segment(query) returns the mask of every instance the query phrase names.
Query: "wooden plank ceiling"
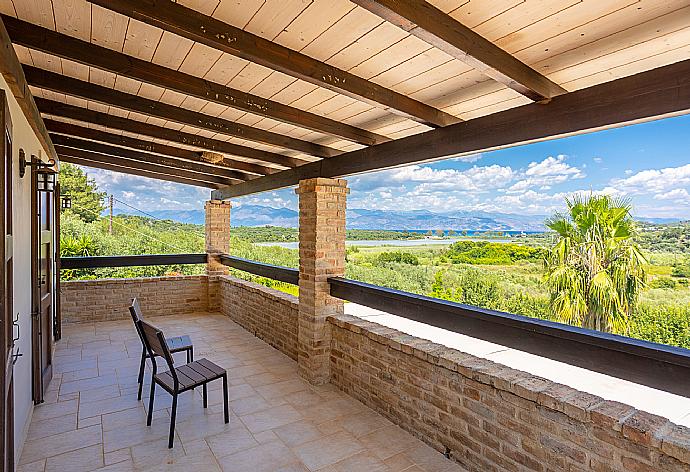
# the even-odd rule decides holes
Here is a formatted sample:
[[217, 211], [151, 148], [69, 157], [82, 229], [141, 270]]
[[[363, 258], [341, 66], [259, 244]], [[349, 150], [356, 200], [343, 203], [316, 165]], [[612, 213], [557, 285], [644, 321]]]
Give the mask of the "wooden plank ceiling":
[[247, 181], [263, 180], [262, 189], [279, 187], [279, 174], [297, 175], [295, 168], [315, 162], [367, 148], [373, 152], [395, 140], [473, 120], [534, 102], [548, 103], [552, 98], [690, 58], [690, 0], [415, 0], [179, 0], [175, 3], [157, 0], [0, 0], [0, 12], [53, 141], [62, 160], [214, 188], [236, 185], [254, 191]]

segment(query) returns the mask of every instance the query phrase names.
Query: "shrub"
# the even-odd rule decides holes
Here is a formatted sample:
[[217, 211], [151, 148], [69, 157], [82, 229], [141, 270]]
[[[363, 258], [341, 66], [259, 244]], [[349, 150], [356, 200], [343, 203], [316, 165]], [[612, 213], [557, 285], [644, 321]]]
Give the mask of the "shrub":
[[657, 277], [650, 281], [648, 285], [649, 288], [672, 289], [676, 288], [677, 282], [671, 278], [667, 277]]
[[407, 264], [414, 265], [419, 265], [419, 261], [417, 256], [409, 252], [397, 251], [392, 252], [383, 252], [379, 254], [377, 258], [379, 263], [387, 263], [391, 262]]
[[690, 305], [681, 306], [673, 305], [658, 305], [640, 304], [630, 319], [628, 333], [620, 333], [636, 338], [654, 342], [686, 348], [690, 348]]
[[531, 261], [535, 262], [543, 260], [545, 253], [543, 249], [530, 247], [511, 243], [500, 243], [468, 241], [458, 241], [450, 246], [444, 255], [453, 263], [504, 265], [509, 265], [519, 261]]

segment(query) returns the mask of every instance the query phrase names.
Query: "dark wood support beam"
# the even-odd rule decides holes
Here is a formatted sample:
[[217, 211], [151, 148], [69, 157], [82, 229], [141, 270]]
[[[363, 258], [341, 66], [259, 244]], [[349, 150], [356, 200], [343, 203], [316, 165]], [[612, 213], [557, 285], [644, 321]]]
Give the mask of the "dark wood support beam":
[[390, 112], [410, 118], [427, 125], [437, 127], [459, 122], [460, 119], [435, 108], [342, 70], [223, 22], [176, 3], [168, 1], [146, 0], [89, 0], [94, 4], [233, 55], [328, 89], [377, 106], [382, 106]]
[[85, 140], [63, 135], [51, 134], [51, 137], [59, 153], [64, 154], [70, 154], [67, 148], [77, 149], [105, 155], [109, 156], [113, 156], [137, 162], [148, 163], [178, 169], [185, 172], [201, 174], [203, 176], [213, 176], [236, 182], [242, 182], [247, 174], [228, 169], [210, 166], [184, 160], [171, 158], [121, 147], [107, 145], [92, 141]]
[[125, 165], [121, 165], [121, 161], [117, 163], [107, 162], [100, 160], [85, 159], [69, 155], [58, 154], [60, 161], [74, 164], [89, 167], [107, 170], [115, 172], [145, 177], [153, 179], [213, 189], [217, 189], [223, 185], [221, 184], [175, 176], [164, 173], [145, 170]]
[[57, 154], [51, 141], [35, 102], [30, 90], [21, 65], [4, 24], [0, 20], [0, 72], [7, 83], [10, 90], [17, 101], [23, 113], [49, 158], [53, 159], [57, 161]]
[[389, 141], [387, 137], [359, 128], [251, 94], [149, 62], [23, 21], [4, 15], [2, 17], [13, 43], [107, 71], [191, 96], [304, 128], [342, 138], [365, 145], [371, 145]]
[[551, 98], [568, 92], [546, 77], [424, 0], [351, 0], [356, 4], [366, 9], [389, 22], [448, 54], [523, 95], [535, 101]]
[[[99, 112], [76, 106], [36, 97], [36, 102], [41, 112], [49, 115], [81, 121], [119, 130], [165, 140], [221, 153], [263, 161], [283, 167], [294, 167], [307, 163], [308, 161], [252, 148], [175, 130], [117, 116]], [[277, 169], [225, 158], [224, 161], [229, 167], [250, 172], [269, 174], [274, 173]]]
[[161, 164], [157, 161], [144, 161], [125, 158], [121, 156], [113, 154], [104, 154], [90, 150], [74, 148], [56, 144], [56, 150], [59, 155], [72, 157], [115, 165], [125, 168], [137, 169], [155, 173], [173, 176], [187, 179], [191, 181], [199, 181], [221, 185], [233, 182], [237, 182], [237, 180], [218, 175], [209, 174], [193, 171], [178, 167], [173, 167]]
[[224, 199], [296, 185], [302, 179], [316, 177], [340, 177], [354, 174], [498, 149], [651, 120], [690, 112], [690, 59], [555, 97], [548, 104], [534, 103], [477, 118], [441, 129], [434, 130], [344, 154], [338, 157], [313, 163], [222, 189], [213, 193], [213, 199]]
[[237, 123], [231, 121], [144, 98], [87, 82], [24, 64], [24, 72], [30, 85], [44, 89], [66, 94], [120, 108], [231, 136], [293, 150], [318, 157], [332, 157], [342, 152], [329, 147]]
[[[210, 162], [202, 157], [202, 153], [181, 148], [133, 138], [127, 136], [119, 135], [58, 121], [46, 119], [45, 122], [48, 129], [51, 133], [51, 136], [55, 134], [83, 138], [94, 141], [132, 148], [138, 150], [196, 162], [208, 168], [209, 171], [213, 171], [214, 167], [209, 166]], [[214, 168], [220, 171], [228, 171], [242, 180], [250, 180], [258, 175], [249, 173], [232, 170], [225, 166]]]

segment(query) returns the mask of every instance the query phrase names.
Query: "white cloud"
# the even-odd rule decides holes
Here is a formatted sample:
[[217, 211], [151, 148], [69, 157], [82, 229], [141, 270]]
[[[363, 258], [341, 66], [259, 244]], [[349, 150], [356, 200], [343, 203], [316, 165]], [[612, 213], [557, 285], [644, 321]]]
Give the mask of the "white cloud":
[[690, 202], [690, 195], [686, 189], [678, 188], [667, 192], [654, 195], [654, 200], [672, 200], [683, 201], [687, 203]]
[[612, 179], [610, 186], [628, 194], [657, 193], [661, 193], [676, 188], [690, 185], [690, 164], [678, 167], [671, 167], [659, 169], [650, 169], [641, 171], [623, 179]]
[[563, 155], [559, 155], [556, 157], [550, 156], [539, 162], [532, 161], [520, 180], [506, 190], [510, 193], [520, 193], [537, 186], [543, 189], [548, 189], [552, 186], [573, 179], [580, 179], [586, 176], [582, 170], [566, 163], [567, 156]]
[[594, 157], [592, 162], [599, 163], [603, 162], [603, 158], [599, 157]]

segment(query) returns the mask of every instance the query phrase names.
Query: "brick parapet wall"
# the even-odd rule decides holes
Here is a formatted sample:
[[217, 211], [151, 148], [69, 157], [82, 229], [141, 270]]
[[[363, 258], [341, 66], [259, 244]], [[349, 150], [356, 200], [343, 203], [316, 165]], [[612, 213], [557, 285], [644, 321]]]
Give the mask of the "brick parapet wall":
[[298, 315], [298, 298], [292, 295], [254, 283], [228, 276], [222, 276], [218, 278], [218, 294], [220, 311], [234, 321], [256, 336], [293, 359], [297, 361]]
[[62, 316], [63, 322], [85, 322], [119, 320], [129, 318], [128, 307], [132, 298], [138, 298], [145, 316], [154, 316], [208, 311], [208, 278], [204, 275], [199, 276], [174, 276], [120, 279], [108, 279], [67, 281], [61, 282], [60, 292]]
[[555, 470], [628, 471], [654, 471], [677, 472], [690, 470], [690, 429], [672, 424], [666, 419], [541, 378], [355, 317], [341, 315], [329, 318], [331, 329], [331, 382], [343, 390], [442, 452], [447, 452], [458, 462], [471, 471], [514, 471], [533, 470], [543, 472]]

